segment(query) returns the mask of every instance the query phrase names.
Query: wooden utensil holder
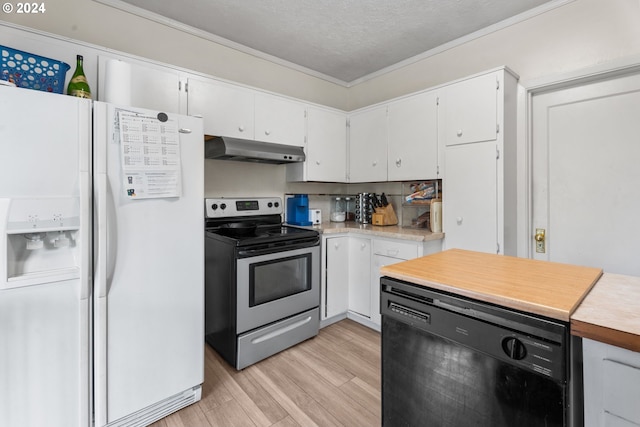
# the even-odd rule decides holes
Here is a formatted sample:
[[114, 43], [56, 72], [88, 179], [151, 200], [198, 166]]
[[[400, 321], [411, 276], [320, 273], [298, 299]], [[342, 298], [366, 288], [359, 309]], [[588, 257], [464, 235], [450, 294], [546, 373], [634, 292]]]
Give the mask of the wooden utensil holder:
[[372, 224], [375, 225], [381, 226], [398, 225], [398, 220], [396, 214], [391, 204], [383, 207], [375, 207], [375, 213], [372, 214]]

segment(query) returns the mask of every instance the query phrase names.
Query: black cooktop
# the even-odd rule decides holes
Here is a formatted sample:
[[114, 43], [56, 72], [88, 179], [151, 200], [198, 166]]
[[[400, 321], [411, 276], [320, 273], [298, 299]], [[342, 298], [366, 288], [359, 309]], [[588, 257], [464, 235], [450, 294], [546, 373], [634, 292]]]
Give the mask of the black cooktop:
[[293, 240], [300, 240], [316, 238], [319, 236], [318, 231], [312, 229], [290, 226], [282, 224], [259, 224], [252, 228], [249, 224], [245, 228], [241, 225], [235, 228], [227, 227], [222, 224], [220, 225], [211, 225], [206, 228], [208, 237], [227, 242], [236, 246], [241, 246], [260, 245], [268, 243], [279, 242]]

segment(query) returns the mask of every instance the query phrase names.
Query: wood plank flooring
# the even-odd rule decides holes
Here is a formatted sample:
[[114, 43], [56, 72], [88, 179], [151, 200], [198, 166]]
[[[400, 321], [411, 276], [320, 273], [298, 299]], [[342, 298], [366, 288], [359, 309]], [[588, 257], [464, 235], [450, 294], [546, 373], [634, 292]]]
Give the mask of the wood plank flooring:
[[238, 372], [227, 364], [214, 350], [205, 344], [205, 380], [200, 401], [153, 424], [152, 427], [248, 427], [375, 426], [381, 424], [380, 347], [380, 334], [351, 320], [346, 319], [322, 329], [317, 336]]

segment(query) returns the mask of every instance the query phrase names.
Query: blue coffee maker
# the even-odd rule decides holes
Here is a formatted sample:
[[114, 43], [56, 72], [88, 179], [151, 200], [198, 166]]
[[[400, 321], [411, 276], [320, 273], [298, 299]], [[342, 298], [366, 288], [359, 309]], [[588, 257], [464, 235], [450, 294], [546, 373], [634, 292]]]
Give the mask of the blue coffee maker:
[[307, 194], [295, 194], [294, 196], [287, 199], [287, 223], [293, 225], [308, 226], [313, 224], [309, 219], [309, 203]]

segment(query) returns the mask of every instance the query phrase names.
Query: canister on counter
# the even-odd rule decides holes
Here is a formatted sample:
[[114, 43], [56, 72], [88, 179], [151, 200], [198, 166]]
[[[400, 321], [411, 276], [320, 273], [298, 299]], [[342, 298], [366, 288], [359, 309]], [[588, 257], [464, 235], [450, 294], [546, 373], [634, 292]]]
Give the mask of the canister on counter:
[[333, 222], [344, 222], [346, 218], [346, 209], [345, 200], [341, 197], [335, 197], [332, 201], [330, 220]]

